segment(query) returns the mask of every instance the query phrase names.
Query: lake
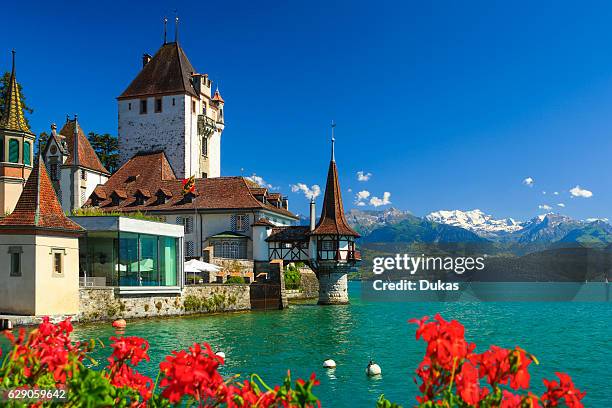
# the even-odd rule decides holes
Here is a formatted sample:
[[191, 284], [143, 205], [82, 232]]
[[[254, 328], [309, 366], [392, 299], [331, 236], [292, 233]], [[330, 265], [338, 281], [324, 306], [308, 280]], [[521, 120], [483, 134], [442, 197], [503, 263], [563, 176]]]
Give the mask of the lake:
[[[414, 340], [415, 326], [407, 323], [407, 319], [440, 313], [445, 319], [457, 319], [465, 325], [467, 340], [476, 343], [480, 352], [492, 344], [507, 347], [519, 345], [536, 356], [540, 362], [539, 366], [531, 365], [532, 385], [539, 394], [543, 390], [542, 377], [553, 378], [556, 370], [570, 373], [579, 388], [587, 392], [585, 406], [612, 406], [612, 397], [608, 389], [611, 382], [612, 309], [609, 303], [381, 303], [361, 301], [359, 282], [351, 282], [349, 286], [351, 304], [347, 306], [319, 306], [307, 303], [293, 304], [286, 310], [267, 312], [250, 312], [164, 319], [153, 319], [128, 322], [126, 334], [145, 337], [150, 341], [151, 362], [141, 367], [141, 371], [155, 378], [158, 362], [173, 349], [186, 348], [194, 342], [209, 342], [213, 347], [226, 353], [226, 364], [221, 370], [224, 375], [259, 373], [269, 385], [280, 383], [288, 368], [294, 377], [308, 377], [313, 371], [321, 381], [315, 393], [322, 401], [323, 406], [344, 407], [373, 407], [380, 394], [407, 407], [413, 405], [416, 392], [412, 374], [423, 356], [424, 342]], [[109, 323], [76, 326], [75, 337], [80, 339], [99, 338], [106, 341], [114, 332]], [[370, 357], [382, 367], [381, 378], [368, 378], [364, 372]], [[322, 361], [333, 358], [339, 366], [332, 372], [322, 368]], [[98, 348], [95, 352], [97, 358], [105, 358], [109, 352]]]

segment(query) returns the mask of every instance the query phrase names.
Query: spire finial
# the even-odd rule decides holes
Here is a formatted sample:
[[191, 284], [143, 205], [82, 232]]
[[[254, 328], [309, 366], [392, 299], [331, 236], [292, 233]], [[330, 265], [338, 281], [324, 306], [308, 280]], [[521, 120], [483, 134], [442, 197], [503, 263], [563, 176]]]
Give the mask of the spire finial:
[[176, 8], [175, 11], [175, 41], [178, 45], [179, 31], [179, 19]]
[[163, 40], [163, 41], [164, 46], [167, 42], [167, 23], [168, 21], [167, 17], [164, 17], [163, 22], [164, 33]]
[[335, 122], [332, 119], [331, 126], [332, 135], [331, 138], [331, 159], [334, 163], [335, 161], [335, 135], [334, 130], [336, 126]]
[[12, 70], [14, 73], [15, 69], [15, 59], [16, 53], [15, 49], [12, 49]]

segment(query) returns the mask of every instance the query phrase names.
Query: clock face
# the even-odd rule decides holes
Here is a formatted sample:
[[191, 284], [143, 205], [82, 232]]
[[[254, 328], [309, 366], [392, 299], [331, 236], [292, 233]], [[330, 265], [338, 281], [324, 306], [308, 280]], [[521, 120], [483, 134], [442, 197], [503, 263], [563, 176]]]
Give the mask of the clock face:
[[57, 147], [54, 145], [52, 145], [50, 149], [50, 151], [52, 154], [56, 154], [57, 152]]

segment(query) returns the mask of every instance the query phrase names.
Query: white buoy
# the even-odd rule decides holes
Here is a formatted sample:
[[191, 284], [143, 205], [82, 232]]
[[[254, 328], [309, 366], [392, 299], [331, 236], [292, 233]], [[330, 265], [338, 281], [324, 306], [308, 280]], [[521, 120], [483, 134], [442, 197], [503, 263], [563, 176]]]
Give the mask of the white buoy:
[[323, 367], [326, 368], [336, 368], [336, 363], [335, 361], [331, 359], [328, 359], [323, 362]]
[[372, 361], [370, 361], [366, 369], [366, 374], [369, 376], [376, 376], [381, 374], [381, 367], [377, 364]]
[[226, 356], [224, 352], [220, 351], [218, 352], [216, 352], [215, 355], [220, 357], [224, 359], [226, 358]]

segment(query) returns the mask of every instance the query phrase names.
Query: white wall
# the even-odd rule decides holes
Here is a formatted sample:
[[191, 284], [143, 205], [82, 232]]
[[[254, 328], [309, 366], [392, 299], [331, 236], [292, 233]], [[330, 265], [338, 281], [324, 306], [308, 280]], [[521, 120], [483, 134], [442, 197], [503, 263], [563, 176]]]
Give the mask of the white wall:
[[182, 142], [185, 138], [186, 133], [187, 113], [186, 108], [188, 104], [191, 113], [191, 97], [183, 95], [162, 96], [162, 113], [155, 113], [155, 97], [146, 98], [147, 102], [147, 114], [140, 114], [140, 99], [118, 100], [118, 135], [120, 158], [120, 165], [124, 164], [127, 160], [140, 151], [149, 150], [165, 150], [171, 165], [178, 177], [183, 177], [185, 173], [187, 158], [185, 154], [186, 150], [186, 143]]

